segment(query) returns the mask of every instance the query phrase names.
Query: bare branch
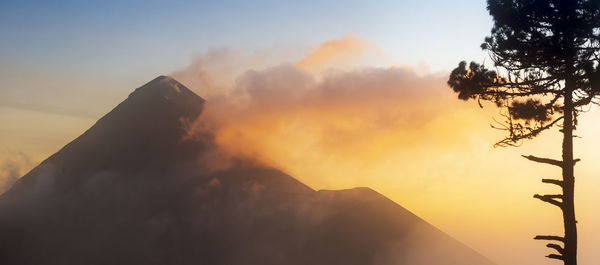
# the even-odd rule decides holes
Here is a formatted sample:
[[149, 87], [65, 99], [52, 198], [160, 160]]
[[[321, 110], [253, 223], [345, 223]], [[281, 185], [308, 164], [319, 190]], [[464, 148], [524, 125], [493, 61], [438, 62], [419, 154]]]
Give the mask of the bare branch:
[[555, 249], [559, 254], [563, 254], [564, 252], [564, 251], [563, 247], [557, 244], [551, 243], [547, 244], [546, 246], [549, 248]]
[[542, 158], [530, 155], [529, 156], [523, 155], [521, 156], [529, 160], [540, 163], [544, 163], [557, 166], [562, 168], [563, 164], [563, 161], [552, 159], [546, 158]]
[[557, 200], [558, 199], [562, 199], [562, 195], [543, 195], [535, 194], [533, 197], [545, 202], [555, 205], [561, 208], [562, 210], [562, 202]]
[[551, 259], [565, 260], [564, 259], [564, 257], [562, 255], [554, 254], [550, 254], [545, 257], [547, 257]]
[[558, 185], [558, 186], [563, 187], [563, 182], [559, 180], [553, 179], [542, 179], [542, 182], [545, 183], [553, 184]]
[[534, 237], [534, 240], [550, 240], [564, 242], [564, 238], [559, 236], [543, 235], [539, 235]]
[[509, 126], [506, 126], [506, 130], [510, 132], [510, 136], [496, 143], [494, 147], [516, 146], [517, 142], [524, 139], [530, 139], [536, 136], [543, 131], [550, 128], [556, 124], [556, 123], [565, 117], [562, 116], [543, 126], [535, 128], [531, 128], [515, 127], [510, 117], [508, 118], [508, 122]]

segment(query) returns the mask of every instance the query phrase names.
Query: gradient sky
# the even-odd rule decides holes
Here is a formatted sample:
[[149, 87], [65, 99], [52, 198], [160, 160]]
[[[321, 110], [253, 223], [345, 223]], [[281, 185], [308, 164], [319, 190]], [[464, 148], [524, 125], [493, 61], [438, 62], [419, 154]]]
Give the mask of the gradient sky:
[[[212, 47], [228, 47], [243, 51], [268, 50], [275, 48], [281, 53], [289, 53], [292, 58], [302, 56], [307, 47], [349, 34], [356, 35], [378, 45], [386, 54], [386, 64], [425, 65], [434, 71], [446, 71], [457, 64], [458, 58], [483, 59], [484, 55], [478, 47], [489, 30], [492, 21], [486, 14], [484, 1], [379, 1], [367, 4], [363, 1], [231, 1], [19, 1], [5, 0], [0, 2], [0, 75], [2, 81], [0, 92], [1, 105], [34, 104], [98, 115], [127, 95], [129, 89], [160, 74], [167, 74], [188, 64], [194, 56]], [[55, 99], [60, 99], [61, 104], [48, 103]]]
[[[478, 47], [489, 30], [491, 23], [483, 1], [381, 1], [367, 4], [363, 1], [229, 1], [20, 1], [4, 0], [0, 2], [0, 78], [0, 105], [5, 113], [10, 108], [40, 110], [49, 113], [97, 118], [123, 99], [132, 89], [160, 74], [168, 74], [189, 64], [195, 56], [215, 47], [228, 47], [244, 52], [277, 51], [278, 57], [301, 58], [309, 47], [325, 41], [352, 34], [376, 44], [386, 53], [384, 64], [427, 66], [432, 71], [448, 71], [462, 58], [481, 60], [485, 56]], [[23, 133], [15, 124], [3, 124], [1, 129], [17, 134]]]
[[[492, 25], [483, 0], [447, 1], [295, 1], [160, 1], [20, 1], [2, 0], [0, 4], [0, 142], [0, 162], [5, 175], [11, 163], [22, 174], [90, 127], [96, 120], [125, 98], [132, 90], [157, 76], [186, 70], [194, 62], [226, 47], [226, 54], [239, 54], [245, 70], [283, 63], [301, 64], [323, 43], [332, 40], [349, 40], [367, 44], [377, 54], [367, 62], [369, 66], [406, 68], [423, 78], [419, 84], [439, 94], [428, 99], [451, 99], [448, 111], [441, 111], [419, 130], [398, 132], [393, 127], [372, 133], [377, 140], [371, 157], [341, 156], [352, 152], [335, 146], [291, 154], [280, 143], [291, 135], [275, 133], [266, 139], [256, 139], [250, 134], [243, 145], [254, 145], [265, 156], [279, 157], [277, 164], [314, 188], [344, 188], [354, 186], [370, 186], [502, 265], [515, 264], [547, 264], [543, 256], [547, 252], [542, 243], [531, 240], [535, 233], [551, 232], [560, 227], [560, 216], [548, 206], [533, 200], [531, 194], [546, 190], [538, 180], [558, 172], [521, 160], [519, 154], [558, 154], [556, 131], [520, 149], [494, 149], [491, 145], [503, 135], [488, 128], [494, 109], [480, 112], [475, 104], [461, 105], [444, 83], [448, 73], [461, 60], [484, 61], [486, 55], [478, 48]], [[594, 147], [600, 143], [595, 137], [600, 131], [597, 112], [582, 121], [580, 134], [587, 142], [576, 142], [582, 157], [577, 204], [583, 243], [580, 254], [584, 265], [600, 257], [593, 248], [600, 234], [600, 215], [596, 213], [600, 182], [594, 179], [594, 161], [600, 161]], [[393, 139], [423, 135], [423, 145], [396, 152], [385, 146], [406, 144]], [[365, 166], [356, 172], [370, 176], [348, 176], [354, 169], [339, 161], [364, 161]], [[313, 160], [333, 149], [332, 164], [315, 165]], [[408, 152], [422, 159], [408, 167], [399, 162]], [[332, 108], [332, 115], [354, 114], [354, 110]], [[273, 124], [268, 121], [263, 128], [249, 128], [258, 135]], [[451, 122], [471, 126], [458, 130]], [[190, 87], [204, 97], [202, 88]], [[398, 172], [415, 178], [398, 178]], [[309, 123], [312, 127], [322, 126], [319, 122]], [[257, 109], [258, 120], [265, 116]], [[352, 105], [342, 100], [340, 106]]]
[[491, 23], [486, 13], [484, 1], [379, 1], [367, 4], [363, 1], [299, 1], [292, 3], [288, 1], [167, 1], [4, 1], [0, 2], [0, 33], [3, 37], [0, 45], [3, 73], [7, 67], [12, 71], [64, 72], [88, 78], [112, 77], [133, 72], [137, 75], [163, 73], [188, 62], [191, 55], [211, 47], [225, 45], [249, 50], [277, 45], [301, 47], [348, 34], [353, 34], [374, 42], [387, 52], [392, 60], [406, 64], [426, 63], [434, 69], [447, 69], [456, 65], [456, 58], [482, 58], [478, 45], [489, 30]]

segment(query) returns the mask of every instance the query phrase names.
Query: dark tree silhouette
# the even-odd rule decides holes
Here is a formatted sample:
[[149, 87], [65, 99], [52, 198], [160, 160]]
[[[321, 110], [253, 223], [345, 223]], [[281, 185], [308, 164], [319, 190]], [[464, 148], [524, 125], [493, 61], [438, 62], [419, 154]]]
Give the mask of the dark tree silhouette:
[[495, 144], [498, 146], [518, 146], [526, 139], [530, 139], [551, 128], [558, 127], [563, 135], [562, 148], [562, 159], [543, 158], [529, 155], [524, 157], [532, 161], [556, 166], [562, 168], [562, 179], [542, 179], [542, 182], [557, 185], [562, 189], [562, 194], [550, 195], [533, 195], [537, 199], [557, 206], [562, 210], [564, 226], [564, 236], [535, 236], [536, 240], [551, 240], [547, 247], [554, 249], [557, 253], [547, 255], [548, 258], [563, 260], [565, 265], [577, 265], [577, 232], [574, 205], [574, 166], [579, 159], [573, 158], [573, 132], [576, 128], [578, 116], [584, 111], [586, 106], [599, 103], [600, 89], [600, 0], [488, 0], [488, 10], [494, 21], [490, 36], [486, 37], [481, 47], [488, 51], [496, 69], [491, 70], [482, 65], [473, 62], [468, 65], [463, 61], [451, 73], [448, 84], [458, 94], [458, 98], [464, 100], [475, 100], [482, 106], [481, 101], [490, 101], [500, 108], [504, 120], [496, 122], [493, 127], [507, 131], [508, 136]]

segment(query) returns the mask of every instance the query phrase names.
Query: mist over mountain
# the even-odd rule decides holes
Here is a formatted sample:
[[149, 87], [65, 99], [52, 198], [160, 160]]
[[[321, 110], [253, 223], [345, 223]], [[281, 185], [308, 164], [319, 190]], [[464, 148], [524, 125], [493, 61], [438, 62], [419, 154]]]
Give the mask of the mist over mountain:
[[382, 265], [386, 264], [443, 265], [493, 264], [489, 260], [444, 233], [382, 195], [368, 188], [316, 191], [277, 169], [265, 165], [249, 157], [232, 157], [220, 151], [210, 125], [201, 122], [205, 101], [174, 79], [161, 76], [135, 90], [128, 98], [99, 120], [88, 130], [17, 181], [0, 199], [0, 263], [17, 265], [40, 264], [250, 264], [273, 264]]

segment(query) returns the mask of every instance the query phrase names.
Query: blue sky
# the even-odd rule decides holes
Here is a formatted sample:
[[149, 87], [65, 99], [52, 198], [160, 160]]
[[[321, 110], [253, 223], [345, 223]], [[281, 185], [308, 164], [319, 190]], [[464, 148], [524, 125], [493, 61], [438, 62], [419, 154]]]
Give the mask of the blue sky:
[[478, 47], [490, 29], [491, 21], [485, 9], [485, 1], [295, 1], [151, 1], [3, 1], [0, 5], [0, 52], [2, 68], [44, 71], [69, 71], [84, 75], [115, 75], [124, 71], [136, 75], [148, 72], [171, 71], [189, 62], [192, 55], [203, 52], [210, 47], [228, 46], [244, 50], [269, 47], [274, 45], [301, 47], [312, 45], [348, 34], [353, 34], [379, 45], [395, 63], [414, 64], [423, 61], [436, 70], [450, 69], [461, 59], [481, 59], [481, 52]]

